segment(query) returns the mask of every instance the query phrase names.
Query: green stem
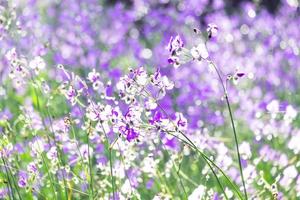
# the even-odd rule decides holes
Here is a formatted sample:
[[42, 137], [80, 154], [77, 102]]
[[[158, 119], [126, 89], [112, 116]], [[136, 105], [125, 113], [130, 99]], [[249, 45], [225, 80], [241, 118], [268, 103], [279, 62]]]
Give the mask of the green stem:
[[12, 199], [10, 198], [14, 199], [13, 187], [12, 186], [10, 178], [8, 172], [6, 164], [4, 159], [1, 155], [2, 162], [3, 162], [6, 173], [6, 175], [8, 180], [9, 188], [8, 186], [9, 190], [8, 193], [9, 191], [9, 199]]
[[102, 123], [100, 121], [101, 126], [105, 136], [107, 142], [107, 146], [109, 151], [109, 158], [110, 170], [111, 178], [111, 182], [113, 193], [113, 200], [116, 200], [115, 191], [115, 186], [113, 173], [112, 162], [112, 149], [110, 147], [109, 139], [106, 133]]
[[[172, 158], [170, 158], [172, 163], [176, 171], [176, 175], [178, 176], [180, 185], [181, 186], [185, 196], [185, 199], [189, 198], [188, 197], [187, 193], [185, 188], [181, 177], [181, 172], [183, 175], [183, 172], [181, 170], [181, 162], [178, 167], [177, 167], [175, 162], [174, 162]], [[169, 156], [170, 157], [169, 152], [167, 150], [166, 145], [162, 142], [161, 141], [162, 146], [165, 151]], [[155, 142], [152, 141], [153, 145], [156, 146]], [[178, 188], [179, 190], [179, 187]]]
[[8, 173], [11, 175], [13, 184], [15, 187], [16, 188], [19, 199], [21, 200], [22, 198], [19, 191], [19, 188], [13, 175], [12, 172], [9, 167], [7, 167]]
[[[52, 133], [52, 135], [55, 147], [56, 147], [58, 153], [59, 163], [58, 161], [59, 167], [64, 166], [65, 166], [65, 163], [63, 159], [61, 147], [60, 149], [59, 147], [56, 140], [53, 127], [53, 124], [50, 113], [48, 106], [46, 110], [47, 112], [47, 113], [50, 123], [50, 129], [51, 127], [50, 133]], [[68, 196], [68, 192], [66, 188], [66, 179], [64, 173], [62, 173], [63, 176], [64, 190], [66, 198], [67, 200]]]
[[90, 150], [89, 152], [90, 145], [89, 136], [87, 133], [87, 137], [88, 151], [88, 162], [89, 166], [90, 182], [90, 187], [91, 191], [92, 199], [94, 198], [93, 183], [93, 179], [92, 166], [90, 155]]
[[[213, 163], [214, 164], [211, 160], [210, 162], [206, 162], [208, 165], [213, 174], [217, 181], [217, 182], [225, 197], [225, 199], [229, 200], [228, 199], [228, 198], [224, 189], [216, 173], [211, 164]], [[205, 158], [204, 155], [191, 140], [184, 134], [180, 131], [181, 135], [183, 135], [184, 138], [187, 139], [194, 149], [199, 153], [200, 153], [200, 156], [205, 160], [206, 160], [206, 156]]]
[[[219, 186], [223, 193], [226, 199], [228, 199], [228, 198], [222, 185], [219, 179], [214, 170], [209, 162], [206, 162], [208, 165], [213, 174], [217, 181]], [[181, 131], [178, 132], [184, 137], [184, 138], [188, 140], [188, 142], [192, 145], [195, 150], [199, 152], [201, 157], [206, 161], [206, 159], [204, 159], [203, 154], [191, 140]], [[156, 101], [158, 106], [167, 117], [172, 121], [168, 114], [167, 113], [160, 104]], [[177, 126], [172, 122], [175, 128]], [[212, 160], [211, 162], [213, 163]]]
[[[53, 136], [53, 140], [55, 145], [58, 152], [59, 163], [58, 161], [59, 166], [61, 166], [61, 163], [64, 167], [64, 163], [61, 155], [62, 155], [60, 148], [58, 146], [56, 141], [54, 132], [51, 118], [50, 114], [48, 108], [49, 110], [48, 106], [46, 110], [50, 121], [50, 126], [52, 130], [51, 132]], [[40, 107], [40, 103], [37, 91], [34, 84], [34, 80], [32, 77], [33, 86], [36, 99], [37, 103], [37, 106], [39, 113], [43, 114]], [[68, 193], [66, 189], [66, 182], [65, 178], [64, 173], [62, 173], [63, 177], [63, 182], [65, 187], [64, 190], [66, 198], [67, 199], [68, 197]], [[43, 116], [41, 116], [42, 118], [43, 125], [46, 131], [48, 129], [46, 125], [45, 120]], [[50, 139], [47, 133], [47, 137], [48, 141], [50, 147], [51, 146]], [[40, 92], [42, 93], [42, 91], [40, 87], [36, 84]], [[56, 188], [58, 188], [57, 186]]]
[[240, 153], [239, 148], [238, 140], [236, 131], [235, 124], [233, 119], [233, 115], [230, 104], [226, 87], [225, 86], [221, 75], [218, 68], [217, 67], [212, 61], [208, 61], [214, 68], [218, 76], [220, 82], [222, 86], [226, 102], [230, 117], [231, 124], [233, 131], [235, 143], [238, 160], [239, 164], [239, 168], [242, 181], [244, 191], [245, 199], [247, 200], [248, 198], [245, 183], [243, 174], [243, 170], [242, 166]]
[[[226, 180], [233, 189], [234, 191], [241, 200], [243, 199], [242, 194], [241, 196], [239, 189], [235, 186], [237, 185], [233, 184], [229, 177], [228, 177], [222, 169], [211, 160], [208, 156], [198, 149], [194, 143], [186, 136], [184, 134], [184, 136], [188, 141], [188, 142], [166, 130], [163, 130], [167, 133], [175, 137], [179, 140], [181, 141], [193, 149], [200, 154], [200, 156], [204, 159], [207, 164], [209, 163], [213, 165], [225, 178]], [[218, 181], [218, 177], [216, 176], [215, 177]], [[224, 194], [226, 197], [225, 191]]]
[[46, 162], [43, 155], [43, 151], [41, 154], [42, 161], [45, 167], [51, 183], [51, 187], [53, 191], [54, 195], [56, 198], [57, 200], [58, 198], [58, 194], [55, 195], [55, 191], [56, 192], [54, 188], [54, 182], [50, 171], [49, 170], [48, 164]]

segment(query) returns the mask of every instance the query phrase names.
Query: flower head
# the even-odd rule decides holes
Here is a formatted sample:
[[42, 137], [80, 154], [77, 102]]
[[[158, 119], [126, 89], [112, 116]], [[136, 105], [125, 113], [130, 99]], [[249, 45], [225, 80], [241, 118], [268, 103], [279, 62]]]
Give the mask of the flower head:
[[216, 37], [218, 32], [218, 28], [216, 24], [210, 23], [209, 25], [208, 23], [207, 32], [208, 34], [208, 38]]
[[19, 173], [18, 182], [18, 186], [22, 188], [25, 188], [28, 184], [28, 178], [26, 173], [25, 172], [21, 172]]
[[178, 34], [174, 39], [173, 36], [171, 37], [167, 46], [168, 51], [173, 55], [175, 55], [184, 45], [184, 44], [180, 36]]
[[46, 66], [46, 64], [44, 60], [39, 56], [35, 57], [32, 61], [29, 62], [29, 66], [33, 71], [34, 69], [35, 74], [39, 74], [40, 70], [43, 70]]
[[209, 55], [209, 53], [208, 53], [206, 45], [203, 43], [198, 44], [196, 47], [194, 47], [192, 48], [190, 52], [193, 58], [199, 60], [203, 59], [207, 59]]
[[135, 129], [131, 127], [127, 124], [128, 125], [122, 126], [120, 127], [119, 130], [122, 134], [126, 136], [126, 140], [130, 142], [138, 137], [139, 133], [138, 135], [137, 131], [135, 131]]
[[176, 124], [179, 130], [186, 130], [187, 128], [187, 121], [185, 117], [184, 117], [182, 113], [176, 113]]

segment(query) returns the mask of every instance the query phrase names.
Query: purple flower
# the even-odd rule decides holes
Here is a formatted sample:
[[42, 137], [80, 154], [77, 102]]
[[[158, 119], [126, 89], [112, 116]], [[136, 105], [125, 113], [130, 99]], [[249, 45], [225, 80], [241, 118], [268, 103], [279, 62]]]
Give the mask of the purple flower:
[[86, 144], [85, 144], [81, 146], [79, 150], [81, 155], [82, 155], [82, 158], [84, 162], [88, 162], [89, 156], [90, 158], [93, 154], [93, 149]]
[[151, 189], [152, 188], [154, 184], [154, 180], [153, 179], [149, 179], [146, 184], [146, 188], [149, 189]]
[[13, 116], [9, 109], [7, 108], [4, 109], [4, 110], [0, 112], [0, 120], [10, 120]]
[[58, 155], [56, 147], [52, 146], [54, 147], [49, 148], [51, 149], [47, 152], [47, 158], [53, 162], [57, 160], [58, 159]]
[[149, 120], [150, 124], [155, 125], [153, 124], [160, 123], [162, 118], [162, 114], [160, 112], [156, 111], [153, 116], [152, 119]]
[[68, 100], [71, 100], [69, 101], [73, 104], [71, 105], [75, 105], [76, 101], [76, 95], [77, 97], [76, 91], [73, 86], [70, 86], [66, 93], [66, 96]]
[[139, 137], [138, 136], [139, 134], [132, 128], [128, 125], [124, 126], [121, 126], [119, 129], [122, 134], [126, 136], [126, 140], [130, 142], [135, 139]]
[[28, 182], [27, 178], [28, 180], [28, 178], [26, 173], [22, 172], [20, 172], [19, 175], [18, 182], [18, 186], [22, 188], [25, 188], [27, 186]]
[[176, 124], [180, 131], [181, 130], [186, 130], [187, 128], [187, 122], [186, 117], [185, 119], [182, 113], [176, 113]]
[[173, 36], [171, 37], [167, 46], [168, 51], [172, 54], [170, 55], [175, 55], [184, 45], [184, 44], [180, 36], [178, 34], [174, 39]]
[[27, 170], [29, 173], [36, 174], [38, 170], [37, 166], [36, 166], [35, 162], [32, 162], [27, 165]]
[[171, 64], [176, 68], [178, 68], [180, 66], [180, 62], [178, 57], [176, 56], [170, 56], [168, 59], [168, 63]]
[[9, 191], [8, 188], [0, 188], [0, 197], [1, 199], [5, 199], [7, 196]]

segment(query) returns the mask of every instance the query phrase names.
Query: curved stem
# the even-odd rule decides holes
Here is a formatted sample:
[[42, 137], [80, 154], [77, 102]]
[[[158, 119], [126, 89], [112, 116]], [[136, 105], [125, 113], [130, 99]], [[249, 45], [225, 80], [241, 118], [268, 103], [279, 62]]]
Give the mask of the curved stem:
[[[208, 165], [212, 165], [224, 176], [226, 180], [234, 190], [239, 198], [240, 199], [242, 200], [243, 199], [242, 194], [241, 196], [239, 189], [235, 186], [237, 185], [233, 184], [229, 177], [228, 177], [222, 169], [209, 158], [206, 154], [199, 150], [199, 148], [184, 134], [182, 134], [187, 141], [186, 141], [174, 134], [166, 130], [163, 130], [166, 132], [171, 135], [175, 137], [179, 140], [181, 141], [193, 149], [198, 153], [199, 153], [202, 158], [203, 158]], [[224, 194], [225, 198], [227, 197], [225, 192], [224, 190]], [[219, 179], [217, 177], [217, 176], [215, 176], [217, 180]], [[218, 185], [220, 183], [218, 180]], [[216, 175], [215, 173], [212, 174]], [[211, 170], [213, 169], [211, 168], [210, 168]], [[182, 133], [181, 131], [180, 133]]]
[[[234, 185], [230, 180], [226, 174], [212, 161], [206, 156], [206, 158], [204, 157], [205, 153], [204, 155], [191, 140], [181, 131], [178, 132], [182, 135], [183, 135], [184, 138], [188, 140], [190, 145], [197, 151], [209, 166], [209, 167], [211, 170], [218, 183], [218, 184], [224, 195], [225, 199], [229, 199], [228, 198], [222, 185], [217, 175], [214, 171], [209, 162], [208, 163], [208, 159], [217, 169], [221, 171], [222, 175], [226, 178], [227, 181], [229, 181], [231, 186], [235, 186]], [[176, 126], [168, 114], [155, 98], [143, 87], [141, 91], [145, 91], [148, 96], [153, 98], [157, 104], [157, 105], [168, 118], [172, 123], [175, 128]], [[240, 195], [238, 189], [237, 191], [236, 187], [233, 187], [240, 198], [242, 199]], [[185, 142], [187, 141], [181, 140]], [[136, 82], [134, 79], [133, 80]]]
[[[171, 157], [171, 161], [176, 171], [176, 175], [178, 176], [180, 185], [181, 186], [185, 196], [185, 199], [189, 198], [188, 197], [187, 193], [182, 180], [180, 173], [181, 171], [183, 175], [183, 172], [181, 170], [181, 164], [177, 167], [175, 162], [174, 162], [172, 158]], [[170, 156], [170, 155], [167, 149], [165, 144], [161, 141], [162, 147], [169, 156]], [[152, 142], [154, 146], [156, 145], [154, 141], [152, 141]], [[191, 181], [190, 179], [187, 180]]]
[[243, 174], [243, 170], [242, 166], [240, 153], [239, 148], [238, 140], [236, 131], [235, 124], [233, 119], [233, 115], [230, 104], [226, 87], [225, 86], [221, 75], [219, 70], [216, 65], [212, 61], [208, 61], [214, 68], [218, 76], [220, 82], [222, 86], [224, 93], [224, 95], [226, 102], [230, 117], [231, 125], [233, 130], [235, 143], [237, 153], [239, 164], [239, 168], [242, 181], [244, 192], [245, 198], [246, 200], [248, 199], [247, 194], [244, 178]]

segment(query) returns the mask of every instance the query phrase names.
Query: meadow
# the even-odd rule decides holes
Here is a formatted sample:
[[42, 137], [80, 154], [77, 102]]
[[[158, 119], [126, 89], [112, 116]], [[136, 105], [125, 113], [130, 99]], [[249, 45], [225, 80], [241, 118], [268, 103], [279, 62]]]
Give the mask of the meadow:
[[181, 199], [194, 200], [261, 200], [300, 200], [300, 118], [299, 114], [300, 102], [300, 2], [296, 0], [227, 0], [64, 0], [0, 0], [0, 199], [17, 200], [43, 199], [56, 200], [86, 199], [93, 200], [177, 200]]

